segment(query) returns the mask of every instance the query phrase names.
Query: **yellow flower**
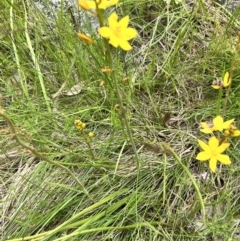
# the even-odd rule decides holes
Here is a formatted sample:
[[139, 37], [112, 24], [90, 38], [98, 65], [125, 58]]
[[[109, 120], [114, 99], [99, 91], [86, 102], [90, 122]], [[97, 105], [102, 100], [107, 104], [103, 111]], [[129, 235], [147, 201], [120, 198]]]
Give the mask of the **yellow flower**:
[[219, 89], [223, 87], [225, 88], [229, 86], [231, 83], [231, 79], [229, 77], [229, 72], [226, 72], [224, 76], [223, 82], [222, 79], [220, 79], [216, 81], [213, 82], [212, 87], [215, 89]]
[[118, 3], [118, 0], [96, 0], [96, 2], [93, 0], [79, 0], [78, 3], [79, 6], [83, 9], [88, 11], [88, 10], [92, 9], [96, 9], [96, 3], [98, 7], [100, 9], [104, 9], [104, 10], [108, 7], [112, 6]]
[[234, 119], [229, 120], [224, 122], [222, 117], [220, 116], [216, 116], [218, 117], [214, 118], [212, 122], [201, 122], [200, 124], [203, 129], [200, 129], [200, 131], [206, 134], [209, 134], [213, 132], [214, 131], [223, 131], [225, 129], [229, 129], [230, 126], [234, 120]]
[[78, 35], [78, 37], [86, 43], [90, 45], [93, 43], [93, 40], [89, 37], [84, 34], [80, 33], [76, 34]]
[[128, 41], [131, 39], [135, 38], [137, 35], [137, 31], [133, 28], [128, 28], [129, 20], [129, 16], [126, 16], [119, 21], [118, 22], [118, 17], [116, 13], [114, 11], [109, 17], [108, 19], [109, 27], [102, 27], [98, 29], [99, 33], [102, 37], [107, 38], [109, 39], [109, 43], [115, 47], [116, 49], [119, 45], [123, 50], [128, 51], [132, 49], [132, 48]]
[[212, 172], [215, 172], [216, 170], [217, 161], [220, 161], [222, 164], [229, 165], [231, 164], [231, 161], [228, 155], [221, 154], [229, 147], [230, 143], [221, 143], [223, 144], [219, 145], [219, 140], [214, 136], [212, 136], [209, 140], [208, 145], [202, 141], [200, 140], [198, 140], [198, 142], [200, 146], [203, 150], [202, 152], [198, 153], [196, 159], [200, 161], [205, 161], [209, 160], [209, 167]]
[[92, 138], [94, 135], [94, 133], [93, 132], [89, 132], [88, 136], [90, 137], [88, 138]]
[[227, 137], [236, 137], [240, 136], [240, 130], [238, 130], [236, 126], [233, 124], [231, 124], [229, 128], [230, 129], [225, 130], [224, 134], [226, 138]]

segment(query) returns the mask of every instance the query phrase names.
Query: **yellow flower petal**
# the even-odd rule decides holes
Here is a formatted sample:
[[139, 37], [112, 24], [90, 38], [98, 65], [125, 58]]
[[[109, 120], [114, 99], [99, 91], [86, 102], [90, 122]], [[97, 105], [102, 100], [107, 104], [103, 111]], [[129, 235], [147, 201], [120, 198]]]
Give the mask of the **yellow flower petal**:
[[209, 124], [208, 126], [207, 122], [201, 122], [200, 124], [202, 128], [209, 128]]
[[136, 37], [137, 35], [137, 31], [133, 28], [127, 28], [125, 34], [125, 40], [129, 40]]
[[116, 36], [112, 35], [110, 38], [109, 44], [110, 43], [112, 45], [116, 48], [119, 46], [119, 40]]
[[105, 10], [106, 8], [114, 5], [118, 3], [118, 0], [99, 0], [97, 1], [98, 3], [98, 8], [103, 9]]
[[216, 127], [221, 126], [223, 123], [223, 118], [221, 116], [217, 116], [217, 117], [213, 119], [213, 126]]
[[129, 16], [128, 15], [126, 16], [119, 21], [119, 24], [121, 27], [126, 29], [128, 27], [129, 21]]
[[195, 158], [200, 161], [205, 161], [210, 159], [211, 157], [211, 153], [209, 152], [210, 153], [203, 151], [205, 152], [202, 152], [198, 153], [197, 157]]
[[216, 151], [219, 145], [219, 140], [214, 136], [212, 136], [209, 140], [208, 144], [210, 145], [208, 145], [211, 150], [215, 150], [216, 148]]
[[225, 122], [222, 124], [223, 128], [223, 129], [227, 129], [230, 128], [231, 124], [233, 123], [235, 119], [234, 118], [230, 120]]
[[218, 89], [222, 88], [218, 85], [210, 85], [213, 87], [211, 88]]
[[213, 128], [206, 128], [204, 129], [200, 129], [200, 131], [206, 134], [209, 134], [213, 132]]
[[217, 159], [218, 158], [212, 157], [209, 162], [209, 167], [212, 172], [215, 172], [216, 171]]
[[107, 0], [109, 1], [105, 1], [107, 2], [106, 5], [107, 7], [112, 6], [117, 4], [119, 0]]
[[82, 9], [86, 10], [86, 11], [91, 9], [91, 8], [86, 0], [79, 0], [78, 3], [78, 4]]
[[112, 32], [110, 28], [108, 27], [102, 27], [98, 29], [99, 34], [103, 37], [105, 38], [109, 38], [112, 34]]
[[224, 87], [228, 87], [230, 85], [231, 81], [229, 77], [229, 72], [226, 72], [224, 76], [223, 82], [224, 84], [223, 85]]
[[109, 28], [113, 30], [114, 29], [115, 29], [117, 25], [118, 27], [118, 20], [117, 22], [118, 18], [118, 14], [117, 16], [116, 12], [114, 12], [109, 16], [108, 20], [109, 26]]
[[130, 44], [129, 45], [128, 41], [123, 41], [123, 40], [119, 42], [119, 46], [124, 50], [126, 51], [130, 51], [132, 48]]
[[231, 163], [231, 161], [228, 155], [219, 154], [217, 157], [217, 158], [222, 164], [226, 165], [230, 165]]
[[213, 132], [213, 123], [211, 122], [201, 122], [200, 124], [203, 129], [200, 129], [200, 131], [206, 134], [209, 134]]
[[220, 153], [224, 152], [230, 145], [230, 143], [225, 143], [221, 144], [217, 149], [217, 152]]
[[240, 136], [240, 130], [235, 130], [231, 136], [235, 137]]
[[205, 151], [209, 152], [210, 149], [208, 145], [204, 142], [200, 140], [198, 140], [198, 142], [201, 148]]
[[96, 5], [95, 1], [88, 1], [88, 6], [89, 4], [90, 9], [96, 9]]

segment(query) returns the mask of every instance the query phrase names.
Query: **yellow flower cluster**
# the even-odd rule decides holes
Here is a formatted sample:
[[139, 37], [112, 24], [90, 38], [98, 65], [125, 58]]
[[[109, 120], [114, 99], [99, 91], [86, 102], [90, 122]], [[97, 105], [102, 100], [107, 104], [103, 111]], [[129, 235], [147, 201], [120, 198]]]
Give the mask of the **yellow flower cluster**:
[[86, 123], [84, 123], [80, 120], [75, 120], [74, 123], [77, 129], [77, 130], [81, 131], [85, 129], [86, 127]]
[[[108, 21], [108, 27], [106, 26], [101, 27], [98, 29], [98, 33], [104, 38], [109, 39], [109, 44], [110, 44], [116, 48], [119, 47], [126, 51], [132, 50], [132, 46], [127, 42], [137, 36], [137, 31], [133, 28], [129, 28], [128, 25], [130, 20], [128, 15], [118, 21], [118, 16], [115, 11], [109, 16]], [[109, 7], [117, 4], [119, 0], [78, 0], [78, 4], [82, 9], [87, 11], [91, 11], [96, 9], [97, 11], [102, 10], [104, 10]], [[88, 44], [92, 44], [92, 39], [88, 36], [82, 33], [78, 33], [78, 37]]]
[[200, 161], [205, 161], [209, 160], [209, 167], [212, 172], [216, 172], [217, 161], [221, 161], [219, 162], [226, 165], [231, 165], [231, 161], [228, 155], [221, 154], [230, 146], [230, 143], [226, 143], [227, 139], [230, 137], [235, 137], [240, 136], [240, 132], [237, 128], [233, 123], [234, 119], [229, 120], [224, 122], [223, 118], [220, 116], [218, 116], [209, 122], [202, 122], [200, 123], [201, 127], [200, 131], [206, 134], [211, 134], [215, 131], [223, 132], [223, 136], [219, 140], [217, 137], [213, 136], [209, 138], [208, 144], [207, 144], [201, 140], [198, 140], [198, 142], [203, 151], [202, 151], [197, 155], [196, 159]]
[[224, 135], [227, 137], [236, 137], [240, 136], [240, 130], [238, 130], [236, 126], [233, 124], [231, 124], [229, 128], [225, 130]]
[[[76, 127], [76, 129], [80, 131], [85, 135], [86, 134], [82, 131], [86, 128], [86, 123], [82, 122], [82, 121], [78, 119], [74, 121], [74, 123]], [[94, 133], [90, 131], [88, 134], [89, 139], [90, 138], [94, 137]]]

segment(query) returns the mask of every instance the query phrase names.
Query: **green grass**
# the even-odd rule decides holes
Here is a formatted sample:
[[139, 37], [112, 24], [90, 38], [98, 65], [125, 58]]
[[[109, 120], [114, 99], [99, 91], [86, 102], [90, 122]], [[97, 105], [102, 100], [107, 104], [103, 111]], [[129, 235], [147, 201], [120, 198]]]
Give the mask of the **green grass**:
[[[239, 218], [240, 212], [239, 177], [240, 171], [238, 138], [231, 139], [231, 146], [227, 152], [233, 163], [229, 166], [219, 166], [216, 174], [210, 172], [207, 162], [201, 163], [195, 159], [199, 149], [197, 139], [207, 139], [199, 130], [199, 123], [213, 118], [219, 114], [218, 106], [222, 107], [224, 95], [218, 100], [218, 92], [211, 88], [212, 81], [230, 69], [233, 52], [237, 39], [239, 9], [232, 14], [212, 1], [197, 1], [193, 4], [174, 5], [167, 11], [165, 4], [158, 1], [122, 1], [116, 9], [120, 16], [130, 15], [130, 26], [137, 29], [138, 37], [131, 42], [133, 50], [128, 53], [112, 48], [116, 86], [110, 74], [103, 74], [100, 70], [106, 66], [104, 55], [104, 43], [95, 31], [89, 30], [95, 43], [89, 46], [81, 42], [75, 32], [82, 30], [79, 22], [73, 26], [73, 20], [68, 12], [58, 11], [58, 19], [53, 23], [35, 9], [32, 1], [16, 1], [2, 0], [0, 4], [0, 92], [2, 96], [4, 112], [13, 123], [18, 136], [24, 145], [19, 145], [4, 118], [0, 118], [0, 191], [1, 199], [0, 240], [24, 240], [101, 240], [106, 241], [115, 240], [240, 240]], [[239, 127], [240, 113], [239, 90], [240, 72], [238, 66], [235, 72], [224, 119], [234, 118]], [[95, 136], [90, 140], [91, 150], [83, 134], [75, 129], [74, 122], [78, 118], [87, 124], [85, 133], [92, 131]], [[116, 93], [116, 87], [122, 97], [125, 112], [116, 111], [115, 105], [120, 103]], [[82, 88], [79, 94], [67, 95], [68, 91], [77, 83]], [[121, 124], [126, 116], [132, 137], [131, 141], [128, 131]], [[209, 180], [202, 179], [203, 172], [208, 172]], [[103, 79], [106, 86], [99, 86]], [[122, 81], [127, 76], [128, 82]]]

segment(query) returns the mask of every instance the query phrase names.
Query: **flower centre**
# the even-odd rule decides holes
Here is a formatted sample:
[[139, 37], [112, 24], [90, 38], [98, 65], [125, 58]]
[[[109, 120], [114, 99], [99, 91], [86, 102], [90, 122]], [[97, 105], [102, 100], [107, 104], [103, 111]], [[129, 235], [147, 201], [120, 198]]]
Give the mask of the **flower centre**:
[[215, 156], [216, 157], [218, 153], [216, 152], [218, 151], [214, 150], [212, 152], [212, 156]]
[[114, 32], [117, 37], [120, 37], [121, 33], [121, 26], [116, 26], [115, 31]]

